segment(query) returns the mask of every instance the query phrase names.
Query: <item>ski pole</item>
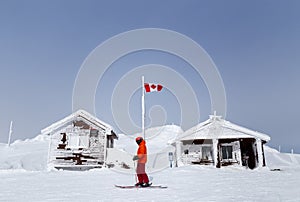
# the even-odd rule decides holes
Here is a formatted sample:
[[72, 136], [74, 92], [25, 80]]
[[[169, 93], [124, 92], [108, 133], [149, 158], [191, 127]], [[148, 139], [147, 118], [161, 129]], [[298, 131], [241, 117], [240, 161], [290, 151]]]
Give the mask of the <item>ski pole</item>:
[[134, 161], [134, 167], [135, 175], [134, 173], [136, 184], [138, 182], [137, 179], [136, 165], [136, 161]]

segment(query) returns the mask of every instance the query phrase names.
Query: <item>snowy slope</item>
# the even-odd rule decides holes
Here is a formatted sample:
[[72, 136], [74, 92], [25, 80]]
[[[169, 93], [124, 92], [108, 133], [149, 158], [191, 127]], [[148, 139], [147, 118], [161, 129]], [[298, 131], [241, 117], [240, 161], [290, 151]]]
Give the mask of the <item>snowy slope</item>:
[[[166, 125], [166, 126], [150, 128], [146, 130], [146, 141], [148, 156], [147, 168], [148, 172], [156, 172], [169, 167], [169, 161], [168, 152], [175, 152], [175, 148], [169, 144], [174, 141], [178, 135], [182, 134], [182, 130], [179, 126], [173, 125]], [[118, 165], [120, 166], [124, 163], [132, 168], [135, 167], [132, 158], [136, 153], [138, 146], [135, 141], [136, 136], [137, 137], [142, 135], [138, 133], [131, 136], [128, 136], [123, 134], [119, 134], [119, 138], [116, 142], [116, 149], [110, 149], [108, 152], [108, 162], [116, 165], [115, 169], [119, 170]], [[120, 169], [124, 172], [135, 172], [132, 170], [126, 170]]]
[[[133, 167], [126, 172], [121, 172], [117, 169], [97, 169], [83, 172], [46, 170], [49, 137], [40, 135], [33, 139], [15, 142], [9, 147], [4, 144], [0, 144], [0, 201], [171, 201], [268, 201], [300, 201], [299, 187], [300, 183], [300, 155], [280, 153], [274, 149], [266, 147], [265, 152], [269, 168], [281, 168], [280, 172], [271, 171], [267, 168], [252, 170], [235, 167], [224, 167], [220, 169], [216, 169], [210, 166], [185, 166], [177, 168], [170, 168], [166, 167], [158, 172], [150, 172], [154, 184], [166, 184], [169, 188], [161, 190], [142, 189], [122, 190], [114, 187], [114, 184], [134, 184], [136, 180]], [[172, 126], [164, 126], [148, 130], [148, 135], [154, 134], [158, 131], [165, 131], [148, 139], [148, 146], [154, 156], [168, 146], [167, 141], [172, 139], [181, 131], [180, 127]], [[126, 156], [130, 159], [137, 148], [134, 138], [121, 135], [116, 147], [123, 148], [123, 154], [118, 159], [124, 160]], [[148, 168], [151, 171], [151, 156]]]
[[268, 168], [278, 168], [291, 167], [300, 166], [300, 154], [293, 154], [285, 153], [281, 153], [275, 149], [274, 149], [267, 146], [265, 148], [265, 154]]
[[47, 161], [49, 141], [49, 137], [40, 135], [32, 139], [28, 139], [23, 141], [19, 140], [16, 141], [8, 147], [6, 144], [0, 144], [0, 170], [11, 169], [22, 169], [30, 171], [45, 170], [47, 165]]
[[[166, 126], [150, 128], [145, 131], [148, 151], [149, 154], [159, 152], [163, 150], [171, 143], [175, 140], [177, 136], [183, 133], [182, 129], [178, 126], [174, 125], [166, 125]], [[119, 140], [116, 141], [116, 146], [118, 149], [122, 149], [128, 152], [128, 153], [135, 154], [137, 149], [137, 145], [135, 142], [135, 138], [142, 135], [140, 133], [136, 133], [136, 134], [129, 136], [122, 134], [119, 135]]]

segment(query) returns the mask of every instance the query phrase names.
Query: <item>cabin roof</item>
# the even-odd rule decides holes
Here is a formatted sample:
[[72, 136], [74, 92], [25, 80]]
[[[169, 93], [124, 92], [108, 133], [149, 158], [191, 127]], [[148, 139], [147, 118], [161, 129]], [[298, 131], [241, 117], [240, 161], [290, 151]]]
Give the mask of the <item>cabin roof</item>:
[[118, 138], [117, 134], [114, 133], [113, 130], [112, 126], [100, 120], [96, 117], [92, 115], [84, 110], [79, 110], [60, 120], [41, 130], [41, 133], [44, 134], [48, 134], [58, 129], [66, 124], [71, 121], [78, 117], [79, 117], [95, 125], [104, 129], [105, 129], [107, 135], [113, 135], [117, 137]]
[[179, 140], [204, 139], [218, 139], [241, 138], [257, 138], [265, 141], [269, 141], [270, 140], [270, 136], [266, 135], [266, 134], [249, 129], [238, 125], [225, 120], [220, 117], [222, 116], [211, 115], [209, 119], [193, 127], [186, 131], [180, 136], [176, 139]]

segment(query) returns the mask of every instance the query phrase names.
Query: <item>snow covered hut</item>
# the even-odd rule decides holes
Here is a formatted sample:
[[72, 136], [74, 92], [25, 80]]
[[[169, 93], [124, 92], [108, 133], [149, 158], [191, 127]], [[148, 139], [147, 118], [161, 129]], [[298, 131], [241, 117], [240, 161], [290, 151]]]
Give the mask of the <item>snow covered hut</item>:
[[48, 167], [53, 167], [58, 169], [79, 170], [86, 170], [92, 168], [99, 168], [106, 164], [106, 158], [107, 148], [112, 148], [114, 145], [114, 139], [119, 138], [113, 131], [111, 126], [101, 121], [84, 110], [80, 110], [57, 122], [42, 130], [41, 133], [45, 135], [50, 135], [50, 142], [48, 156]]
[[218, 168], [222, 166], [233, 165], [234, 164], [251, 168], [262, 167], [266, 165], [263, 145], [271, 139], [268, 135], [245, 128], [229, 122], [221, 118], [221, 116], [211, 115], [209, 119], [197, 125], [186, 131], [176, 139], [176, 150], [177, 160], [185, 164], [211, 164]]

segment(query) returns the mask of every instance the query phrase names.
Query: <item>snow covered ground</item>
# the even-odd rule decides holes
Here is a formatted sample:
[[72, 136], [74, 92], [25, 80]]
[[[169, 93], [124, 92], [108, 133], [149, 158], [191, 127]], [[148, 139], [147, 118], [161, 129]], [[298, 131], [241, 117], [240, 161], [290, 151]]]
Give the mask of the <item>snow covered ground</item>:
[[154, 177], [153, 184], [164, 184], [168, 185], [168, 189], [145, 189], [141, 188], [126, 190], [115, 188], [113, 184], [132, 184], [135, 182], [134, 175], [123, 174], [107, 169], [95, 170], [82, 172], [70, 171], [53, 171], [49, 172], [43, 171], [34, 172], [18, 170], [0, 171], [0, 201], [268, 201], [272, 202], [281, 201], [300, 201], [299, 185], [300, 175], [299, 169], [288, 169], [283, 171], [273, 172], [267, 169], [257, 170], [243, 170], [231, 168], [217, 169], [205, 167], [193, 166], [170, 169], [167, 169], [161, 172], [150, 174]]
[[[0, 201], [273, 201], [300, 201], [300, 155], [280, 153], [274, 149], [266, 147], [265, 152], [268, 167], [260, 169], [252, 170], [236, 167], [224, 167], [220, 169], [216, 169], [208, 166], [188, 166], [176, 168], [167, 168], [158, 172], [151, 172], [150, 174], [153, 178], [153, 183], [168, 185], [167, 189], [140, 189], [123, 190], [114, 187], [114, 184], [131, 185], [135, 183], [134, 169], [129, 172], [121, 172], [114, 169], [102, 169], [86, 171], [82, 172], [78, 171], [67, 171], [47, 170], [47, 155], [48, 151], [49, 137], [45, 136], [37, 136], [35, 139], [14, 142], [10, 147], [4, 144], [0, 144]], [[155, 128], [150, 130], [157, 131], [164, 131], [165, 136], [156, 137], [152, 137], [149, 141], [148, 147], [152, 148], [152, 152], [162, 151], [165, 147], [164, 142], [175, 137], [176, 133], [181, 131], [175, 126], [166, 126], [162, 128]], [[133, 138], [122, 136], [117, 146], [125, 150], [129, 153], [135, 153], [136, 147]], [[271, 169], [280, 169], [280, 171], [271, 171]]]

